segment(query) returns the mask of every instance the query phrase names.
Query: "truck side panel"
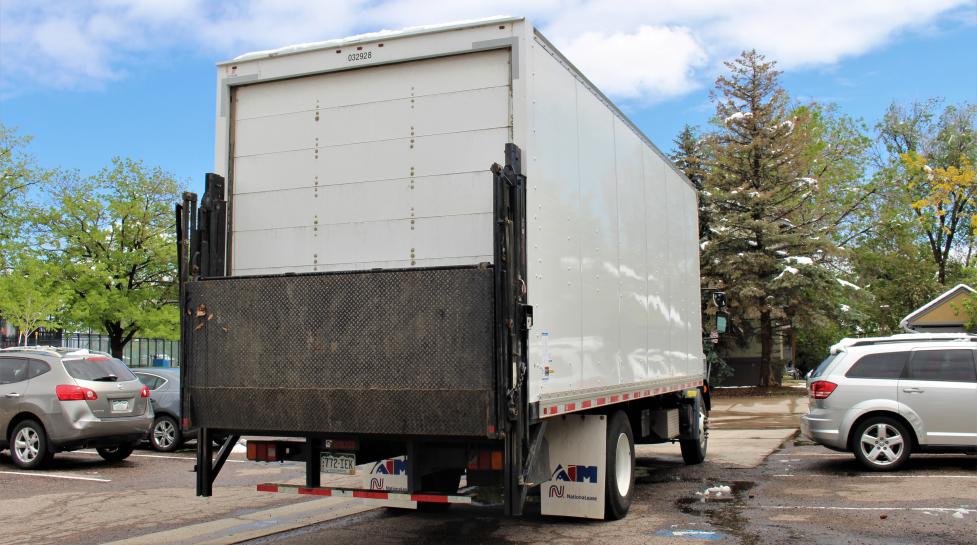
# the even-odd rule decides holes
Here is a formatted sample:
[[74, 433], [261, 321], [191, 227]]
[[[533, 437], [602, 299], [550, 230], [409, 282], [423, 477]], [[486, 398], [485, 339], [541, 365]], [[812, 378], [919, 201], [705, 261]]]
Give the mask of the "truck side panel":
[[696, 195], [691, 185], [568, 64], [539, 36], [531, 46], [534, 139], [527, 144], [529, 191], [529, 299], [535, 310], [530, 350], [530, 400], [565, 400], [591, 393], [625, 391], [630, 385], [681, 382], [696, 384], [703, 374], [700, 332]]

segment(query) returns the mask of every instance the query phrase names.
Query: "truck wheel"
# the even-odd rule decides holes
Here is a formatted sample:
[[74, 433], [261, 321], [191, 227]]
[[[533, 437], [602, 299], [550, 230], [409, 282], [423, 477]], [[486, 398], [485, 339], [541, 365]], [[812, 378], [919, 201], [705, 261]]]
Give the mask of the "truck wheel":
[[605, 520], [617, 520], [623, 518], [628, 512], [633, 497], [634, 485], [634, 442], [633, 433], [628, 419], [624, 411], [618, 411], [610, 416], [607, 428], [606, 451], [606, 461], [607, 473], [605, 485]]
[[691, 408], [692, 418], [690, 424], [692, 428], [692, 434], [693, 438], [680, 440], [680, 445], [683, 461], [688, 465], [693, 465], [702, 463], [706, 456], [708, 436], [708, 415], [706, 411], [700, 394], [696, 396], [695, 401]]

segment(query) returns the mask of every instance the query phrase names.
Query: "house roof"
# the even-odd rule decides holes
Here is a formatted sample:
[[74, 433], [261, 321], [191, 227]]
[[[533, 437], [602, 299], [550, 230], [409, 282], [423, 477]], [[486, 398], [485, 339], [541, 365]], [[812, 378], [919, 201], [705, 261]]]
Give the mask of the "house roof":
[[913, 331], [910, 327], [912, 323], [958, 296], [958, 295], [970, 293], [977, 293], [977, 291], [965, 284], [960, 284], [948, 290], [934, 299], [908, 315], [900, 321], [900, 326], [908, 331]]

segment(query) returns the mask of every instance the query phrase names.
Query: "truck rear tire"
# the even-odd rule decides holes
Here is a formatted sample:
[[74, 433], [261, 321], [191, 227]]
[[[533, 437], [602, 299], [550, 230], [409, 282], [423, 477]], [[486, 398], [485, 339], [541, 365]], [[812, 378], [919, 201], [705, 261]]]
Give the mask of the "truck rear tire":
[[631, 504], [634, 492], [634, 466], [635, 462], [634, 447], [634, 438], [629, 420], [623, 411], [618, 411], [610, 415], [607, 428], [606, 451], [606, 462], [607, 474], [605, 484], [605, 520], [618, 520], [627, 515]]
[[700, 394], [696, 396], [695, 401], [691, 407], [691, 424], [693, 438], [680, 440], [680, 444], [683, 460], [686, 465], [694, 465], [702, 463], [706, 456], [708, 437], [708, 415]]

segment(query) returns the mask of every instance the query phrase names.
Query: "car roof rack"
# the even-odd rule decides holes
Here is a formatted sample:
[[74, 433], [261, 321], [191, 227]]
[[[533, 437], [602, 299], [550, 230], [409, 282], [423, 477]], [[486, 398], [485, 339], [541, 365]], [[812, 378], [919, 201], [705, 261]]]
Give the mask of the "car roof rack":
[[17, 352], [40, 353], [59, 357], [97, 355], [102, 356], [113, 357], [105, 352], [85, 348], [73, 347], [61, 347], [38, 345], [29, 345], [27, 346], [17, 346], [0, 349], [0, 352]]
[[968, 333], [961, 332], [959, 333], [914, 333], [898, 334], [886, 337], [850, 338], [845, 338], [840, 341], [831, 347], [831, 353], [835, 353], [850, 347], [855, 347], [899, 343], [928, 342], [963, 341], [964, 342], [977, 342], [977, 335]]

